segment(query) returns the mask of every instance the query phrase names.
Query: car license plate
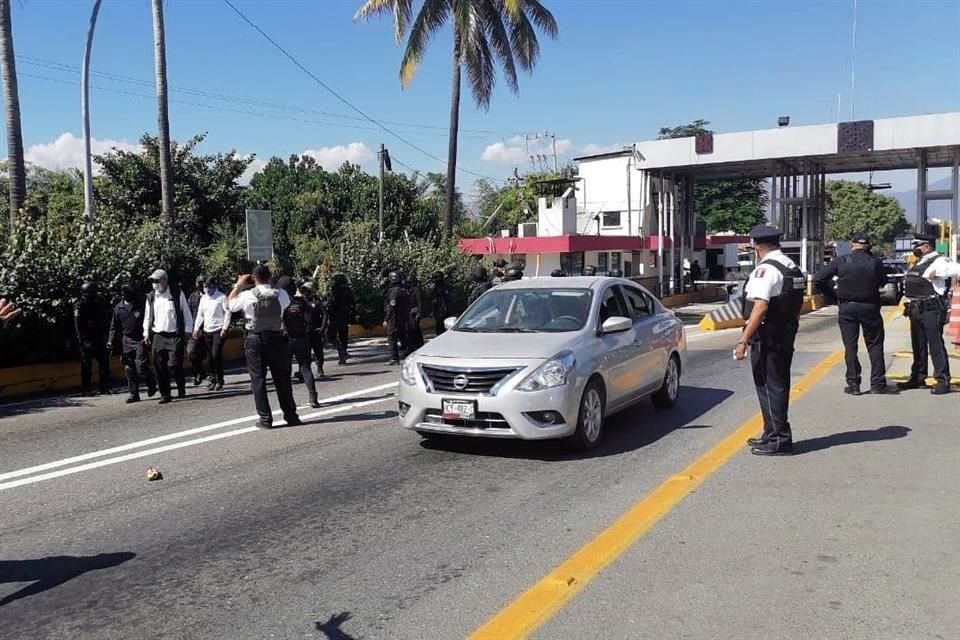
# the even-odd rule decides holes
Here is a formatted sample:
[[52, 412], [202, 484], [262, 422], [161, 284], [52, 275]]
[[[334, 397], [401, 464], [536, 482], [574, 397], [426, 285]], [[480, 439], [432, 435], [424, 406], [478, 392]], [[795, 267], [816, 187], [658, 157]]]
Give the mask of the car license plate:
[[476, 405], [475, 401], [469, 400], [443, 400], [442, 405], [442, 416], [444, 419], [463, 420], [474, 420], [476, 416]]

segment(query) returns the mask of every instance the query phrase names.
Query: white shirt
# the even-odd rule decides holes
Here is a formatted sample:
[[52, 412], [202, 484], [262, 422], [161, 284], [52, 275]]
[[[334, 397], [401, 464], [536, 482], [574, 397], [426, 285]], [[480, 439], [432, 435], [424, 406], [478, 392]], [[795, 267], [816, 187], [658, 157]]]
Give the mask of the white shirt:
[[[169, 286], [165, 292], [154, 292], [154, 302], [152, 307], [148, 301], [145, 309], [143, 326], [145, 336], [149, 336], [151, 332], [156, 333], [177, 333], [177, 320], [175, 304]], [[179, 302], [184, 322], [184, 331], [188, 334], [193, 332], [193, 318], [186, 298], [181, 290]]]
[[[243, 311], [247, 329], [250, 329], [252, 321], [254, 317], [254, 311], [257, 300], [252, 288], [239, 294], [234, 298], [226, 303], [229, 311], [233, 313]], [[277, 290], [278, 294], [278, 298], [281, 308], [281, 315], [290, 303], [290, 298], [286, 291], [282, 290]], [[255, 287], [264, 293], [274, 290], [270, 285], [258, 285]]]
[[[753, 270], [745, 287], [744, 294], [748, 300], [763, 300], [768, 302], [781, 293], [784, 279], [782, 273], [777, 268], [767, 265], [760, 264]], [[773, 250], [764, 257], [763, 261], [770, 260], [777, 262], [789, 269], [795, 268], [796, 264], [780, 250]]]
[[946, 279], [950, 278], [954, 279], [954, 284], [957, 284], [957, 279], [960, 279], [960, 264], [952, 261], [947, 257], [936, 252], [931, 252], [925, 256], [916, 264], [921, 265], [927, 265], [930, 263], [934, 263], [921, 272], [923, 277], [930, 281], [937, 294], [943, 296], [946, 292]]
[[212, 296], [208, 294], [203, 294], [200, 300], [198, 308], [198, 316], [196, 320], [195, 329], [196, 332], [204, 331], [210, 333], [221, 331], [224, 327], [227, 313], [224, 305], [224, 301], [226, 297], [223, 292], [216, 290]]

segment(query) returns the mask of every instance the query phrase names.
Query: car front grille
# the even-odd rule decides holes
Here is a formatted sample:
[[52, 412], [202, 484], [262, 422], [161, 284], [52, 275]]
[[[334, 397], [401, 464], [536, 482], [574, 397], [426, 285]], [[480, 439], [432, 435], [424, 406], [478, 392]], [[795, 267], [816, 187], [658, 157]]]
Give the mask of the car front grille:
[[502, 415], [498, 413], [488, 412], [478, 412], [473, 420], [469, 420], [444, 418], [441, 411], [431, 409], [426, 411], [425, 416], [425, 423], [475, 429], [509, 429], [509, 425]]
[[490, 395], [493, 388], [505, 379], [517, 372], [520, 368], [472, 369], [463, 369], [421, 365], [421, 370], [427, 380], [431, 391], [445, 393], [460, 393]]

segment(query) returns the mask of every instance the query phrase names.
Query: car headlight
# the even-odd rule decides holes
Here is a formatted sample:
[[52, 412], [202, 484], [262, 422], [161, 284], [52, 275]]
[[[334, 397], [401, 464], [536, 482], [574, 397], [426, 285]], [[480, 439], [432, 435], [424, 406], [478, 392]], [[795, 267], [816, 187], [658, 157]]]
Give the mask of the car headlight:
[[539, 367], [532, 373], [516, 388], [520, 391], [533, 392], [565, 385], [568, 381], [574, 369], [576, 362], [573, 352], [565, 352], [555, 356]]
[[417, 380], [417, 373], [415, 360], [412, 358], [407, 358], [404, 362], [401, 368], [400, 376], [403, 383], [409, 386], [416, 386]]

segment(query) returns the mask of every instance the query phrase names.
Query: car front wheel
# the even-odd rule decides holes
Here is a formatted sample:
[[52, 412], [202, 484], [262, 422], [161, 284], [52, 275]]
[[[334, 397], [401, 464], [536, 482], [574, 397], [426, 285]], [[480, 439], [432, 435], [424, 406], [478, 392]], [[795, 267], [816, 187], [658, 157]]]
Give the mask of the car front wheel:
[[576, 430], [570, 438], [571, 445], [578, 450], [585, 451], [594, 448], [600, 440], [603, 431], [605, 406], [605, 397], [602, 385], [598, 380], [591, 380], [587, 385], [583, 393], [581, 400]]
[[671, 407], [675, 404], [679, 394], [680, 382], [680, 366], [679, 359], [674, 353], [668, 362], [661, 388], [653, 395], [652, 400], [653, 404], [658, 408], [667, 408]]

